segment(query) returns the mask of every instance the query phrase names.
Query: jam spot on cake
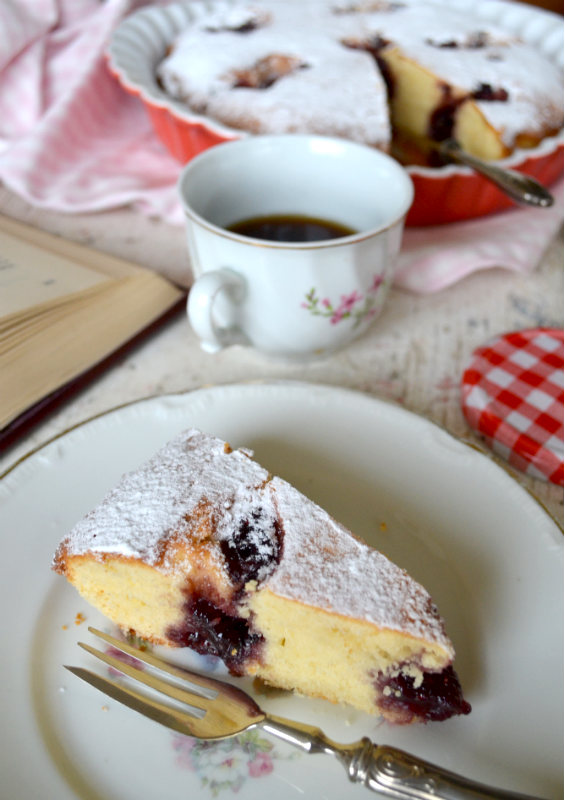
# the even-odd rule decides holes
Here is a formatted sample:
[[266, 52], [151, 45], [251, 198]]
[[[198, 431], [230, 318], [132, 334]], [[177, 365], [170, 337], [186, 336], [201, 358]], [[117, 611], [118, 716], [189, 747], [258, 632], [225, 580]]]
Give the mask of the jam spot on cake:
[[268, 517], [262, 507], [250, 508], [248, 514], [240, 520], [236, 529], [226, 538], [221, 540], [219, 544], [233, 588], [232, 601], [225, 601], [214, 596], [211, 588], [204, 585], [197, 587], [191, 585], [186, 588], [186, 600], [183, 607], [184, 617], [181, 624], [167, 631], [167, 637], [178, 646], [191, 648], [200, 654], [220, 657], [233, 675], [243, 675], [247, 661], [258, 659], [264, 642], [263, 636], [253, 629], [253, 615], [244, 618], [238, 614], [238, 602], [245, 591], [245, 585], [250, 581], [263, 581], [270, 575], [280, 561], [283, 547], [283, 533], [279, 522], [274, 518]]
[[258, 11], [256, 12], [249, 9], [242, 9], [242, 10], [235, 8], [226, 17], [222, 17], [218, 22], [209, 22], [204, 26], [204, 30], [209, 33], [222, 33], [226, 32], [240, 34], [245, 34], [253, 32], [265, 26], [271, 21], [271, 16], [268, 12]]
[[226, 665], [233, 675], [243, 675], [245, 671], [244, 666], [249, 659], [257, 657], [264, 641], [261, 635], [252, 631], [249, 620], [235, 616], [204, 597], [190, 593], [184, 606], [185, 618], [181, 624], [167, 631], [167, 637], [175, 644], [181, 647], [189, 647], [201, 654], [219, 657]]
[[507, 102], [509, 99], [508, 91], [502, 88], [495, 88], [491, 85], [487, 83], [481, 83], [478, 88], [473, 91], [471, 95], [472, 98], [477, 100]]
[[447, 84], [442, 84], [440, 88], [442, 92], [442, 98], [438, 105], [430, 116], [428, 131], [428, 137], [434, 141], [441, 141], [452, 136], [455, 124], [455, 119], [457, 111], [460, 105], [467, 99], [466, 95], [455, 97], [451, 89]]
[[459, 96], [454, 96], [450, 87], [446, 84], [441, 85], [442, 99], [430, 116], [428, 131], [428, 137], [434, 141], [442, 141], [453, 136], [457, 112], [460, 106], [469, 99], [476, 100], [506, 102], [509, 98], [508, 92], [502, 88], [496, 88], [486, 83], [481, 83], [473, 92]]
[[249, 33], [255, 30], [259, 27], [258, 21], [252, 19], [240, 24], [241, 25], [233, 26], [228, 25], [221, 27], [215, 27], [209, 26], [204, 29], [210, 33], [227, 32], [244, 34], [245, 33]]
[[458, 49], [459, 45], [455, 40], [444, 41], [440, 42], [436, 42], [430, 39], [426, 39], [426, 44], [430, 45], [430, 46], [442, 49]]
[[364, 50], [368, 52], [376, 58], [382, 50], [390, 46], [391, 42], [385, 38], [379, 33], [375, 33], [368, 39], [357, 39], [352, 37], [348, 37], [342, 40], [342, 44], [352, 49]]
[[443, 721], [455, 715], [465, 715], [470, 713], [472, 707], [464, 699], [460, 683], [456, 673], [452, 666], [448, 666], [443, 671], [435, 673], [426, 672], [418, 686], [413, 676], [404, 672], [390, 676], [379, 673], [375, 684], [379, 693], [377, 704], [380, 710], [390, 718], [394, 717], [395, 721], [400, 724], [411, 723], [415, 717], [423, 721]]
[[241, 88], [266, 89], [282, 78], [302, 69], [306, 69], [309, 65], [298, 57], [284, 54], [272, 54], [260, 59], [248, 69], [236, 70], [232, 73], [232, 88]]
[[283, 543], [283, 533], [279, 521], [274, 518], [265, 518], [265, 514], [262, 508], [255, 508], [245, 517], [241, 519], [238, 526], [229, 538], [224, 539], [219, 543], [231, 580], [241, 588], [249, 581], [263, 581], [271, 574], [281, 559]]
[[454, 39], [444, 40], [436, 40], [429, 38], [425, 39], [426, 44], [433, 47], [441, 49], [470, 49], [472, 50], [481, 49], [493, 44], [494, 40], [487, 32], [481, 31], [477, 31], [468, 35], [465, 39], [458, 41]]

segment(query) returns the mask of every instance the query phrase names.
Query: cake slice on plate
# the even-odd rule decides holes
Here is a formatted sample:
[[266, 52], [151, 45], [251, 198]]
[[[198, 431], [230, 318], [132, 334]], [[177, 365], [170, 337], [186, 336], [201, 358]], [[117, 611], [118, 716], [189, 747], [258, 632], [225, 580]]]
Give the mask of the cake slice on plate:
[[454, 651], [438, 612], [426, 590], [380, 553], [366, 545], [288, 483], [267, 473], [245, 449], [234, 450], [221, 439], [191, 429], [176, 437], [140, 468], [125, 475], [111, 492], [60, 542], [52, 567], [69, 580], [82, 596], [123, 630], [157, 644], [184, 647], [221, 658], [232, 674], [257, 676], [271, 685], [349, 705], [399, 723], [444, 719], [471, 711], [452, 666]]

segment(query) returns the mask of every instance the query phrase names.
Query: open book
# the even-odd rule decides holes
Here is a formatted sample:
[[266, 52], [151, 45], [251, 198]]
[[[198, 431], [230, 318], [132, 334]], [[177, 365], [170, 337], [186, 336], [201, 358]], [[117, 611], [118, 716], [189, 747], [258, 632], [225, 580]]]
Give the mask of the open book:
[[94, 368], [182, 302], [185, 293], [161, 276], [137, 265], [68, 241], [0, 215], [0, 440], [23, 414]]

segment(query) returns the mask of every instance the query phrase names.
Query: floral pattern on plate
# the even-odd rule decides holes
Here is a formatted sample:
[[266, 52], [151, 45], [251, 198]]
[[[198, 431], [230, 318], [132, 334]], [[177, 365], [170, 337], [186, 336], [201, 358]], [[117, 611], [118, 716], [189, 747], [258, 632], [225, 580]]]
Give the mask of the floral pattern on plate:
[[248, 779], [260, 778], [271, 774], [274, 769], [274, 761], [281, 758], [271, 741], [261, 736], [254, 729], [235, 737], [218, 741], [205, 741], [182, 735], [175, 735], [173, 745], [177, 755], [177, 764], [199, 775], [202, 787], [208, 788], [212, 797], [216, 797], [223, 791], [228, 789], [235, 793], [241, 789]]

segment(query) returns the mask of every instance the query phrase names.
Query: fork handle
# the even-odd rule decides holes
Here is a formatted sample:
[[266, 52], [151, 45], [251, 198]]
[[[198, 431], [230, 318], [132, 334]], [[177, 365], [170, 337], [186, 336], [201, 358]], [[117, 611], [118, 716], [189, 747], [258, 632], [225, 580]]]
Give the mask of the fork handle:
[[361, 784], [383, 796], [400, 800], [479, 800], [488, 798], [492, 800], [540, 800], [531, 796], [494, 788], [473, 781], [418, 758], [402, 750], [386, 745], [377, 745], [366, 737], [354, 743], [345, 745], [337, 743], [328, 738], [320, 729], [278, 717], [267, 715], [261, 726], [267, 732], [311, 753], [325, 753], [333, 755], [343, 764], [352, 782]]

